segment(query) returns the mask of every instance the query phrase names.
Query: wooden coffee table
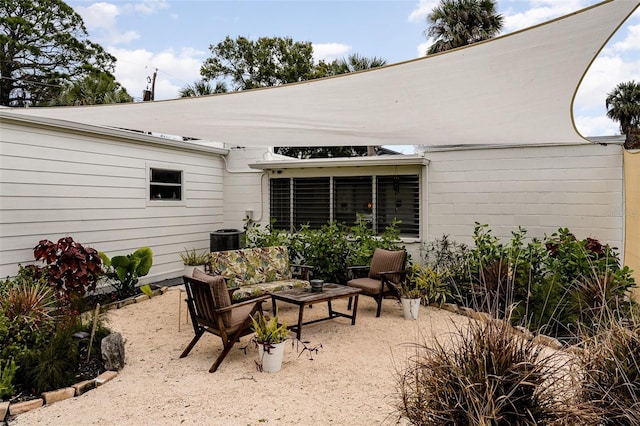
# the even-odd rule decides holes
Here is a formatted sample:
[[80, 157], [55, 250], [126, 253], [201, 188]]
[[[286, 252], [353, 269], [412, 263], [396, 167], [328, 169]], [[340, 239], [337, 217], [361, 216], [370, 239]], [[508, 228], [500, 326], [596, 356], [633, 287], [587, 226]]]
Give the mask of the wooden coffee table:
[[[351, 324], [355, 325], [357, 311], [358, 299], [360, 289], [337, 284], [325, 283], [322, 292], [312, 292], [310, 288], [298, 288], [269, 293], [272, 298], [272, 303], [273, 313], [277, 312], [276, 302], [279, 301], [296, 305], [299, 307], [298, 324], [289, 327], [292, 331], [296, 331], [296, 337], [300, 340], [301, 334], [302, 326], [339, 317], [351, 319]], [[326, 301], [328, 305], [329, 316], [307, 322], [303, 322], [304, 305], [312, 305]], [[332, 300], [354, 297], [352, 311], [351, 315], [345, 313], [337, 312], [332, 309]]]

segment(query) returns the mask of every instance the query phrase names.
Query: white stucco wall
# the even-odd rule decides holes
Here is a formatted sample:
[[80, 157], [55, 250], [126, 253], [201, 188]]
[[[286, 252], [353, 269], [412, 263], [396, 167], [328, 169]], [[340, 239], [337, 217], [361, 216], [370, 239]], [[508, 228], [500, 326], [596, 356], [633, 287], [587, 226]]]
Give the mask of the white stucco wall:
[[[40, 123], [25, 124], [2, 119], [0, 138], [0, 277], [16, 274], [19, 265], [33, 262], [33, 247], [42, 239], [56, 240], [69, 235], [79, 242], [111, 255], [132, 253], [138, 247], [150, 246], [154, 253], [154, 264], [150, 274], [140, 282], [151, 282], [182, 275], [182, 263], [178, 254], [186, 248], [209, 249], [209, 231], [224, 225], [224, 165], [218, 150], [197, 147], [142, 135], [127, 136], [128, 132], [109, 131], [102, 135], [95, 129], [70, 125], [66, 128]], [[183, 170], [184, 174], [184, 202], [148, 202], [148, 165]]]
[[428, 194], [425, 207], [427, 211], [428, 240], [433, 240], [447, 233], [457, 242], [470, 243], [475, 223], [488, 224], [495, 236], [509, 238], [519, 225], [526, 228], [530, 237], [541, 237], [554, 232], [561, 227], [567, 227], [579, 238], [593, 237], [622, 249], [624, 198], [623, 185], [622, 148], [618, 145], [585, 144], [576, 146], [559, 146], [454, 150], [425, 153], [431, 162], [428, 168]]

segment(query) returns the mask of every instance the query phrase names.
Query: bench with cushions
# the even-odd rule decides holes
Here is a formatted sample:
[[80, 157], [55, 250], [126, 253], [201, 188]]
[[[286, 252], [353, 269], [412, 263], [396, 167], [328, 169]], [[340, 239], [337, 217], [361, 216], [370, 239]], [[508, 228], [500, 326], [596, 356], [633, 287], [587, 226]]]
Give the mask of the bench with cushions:
[[[211, 252], [210, 257], [210, 274], [224, 277], [233, 301], [238, 301], [260, 296], [268, 292], [278, 291], [293, 288], [304, 287], [309, 288], [309, 267], [301, 265], [291, 265], [287, 248], [283, 246], [274, 247], [249, 248], [225, 251]], [[297, 272], [298, 279], [293, 277], [293, 271]], [[198, 278], [195, 271], [194, 278]]]

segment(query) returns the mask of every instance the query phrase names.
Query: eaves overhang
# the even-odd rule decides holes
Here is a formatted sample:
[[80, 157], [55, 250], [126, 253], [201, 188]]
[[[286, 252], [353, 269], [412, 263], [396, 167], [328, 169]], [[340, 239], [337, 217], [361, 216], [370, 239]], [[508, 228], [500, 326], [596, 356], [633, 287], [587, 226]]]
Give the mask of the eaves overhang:
[[386, 155], [382, 156], [360, 157], [336, 158], [304, 159], [278, 160], [270, 160], [258, 161], [249, 165], [250, 168], [262, 170], [306, 169], [313, 168], [366, 167], [393, 166], [426, 166], [430, 163], [427, 158], [417, 155]]

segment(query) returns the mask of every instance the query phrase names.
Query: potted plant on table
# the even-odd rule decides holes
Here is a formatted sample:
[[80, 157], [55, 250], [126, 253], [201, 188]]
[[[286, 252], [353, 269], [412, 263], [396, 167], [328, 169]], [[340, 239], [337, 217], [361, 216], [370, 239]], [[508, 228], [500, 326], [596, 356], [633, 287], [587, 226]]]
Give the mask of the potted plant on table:
[[260, 361], [256, 362], [259, 370], [265, 372], [276, 372], [281, 369], [284, 351], [284, 346], [289, 335], [289, 331], [286, 323], [279, 323], [277, 314], [269, 319], [259, 312], [252, 316], [253, 329], [255, 334], [252, 340], [258, 347]]
[[187, 250], [186, 247], [184, 252], [180, 253], [180, 256], [183, 262], [184, 266], [184, 275], [191, 277], [194, 269], [198, 269], [205, 273], [205, 266], [209, 260], [209, 253], [206, 249], [199, 253], [195, 250], [197, 249]]

